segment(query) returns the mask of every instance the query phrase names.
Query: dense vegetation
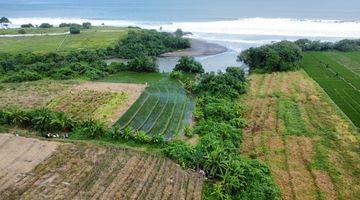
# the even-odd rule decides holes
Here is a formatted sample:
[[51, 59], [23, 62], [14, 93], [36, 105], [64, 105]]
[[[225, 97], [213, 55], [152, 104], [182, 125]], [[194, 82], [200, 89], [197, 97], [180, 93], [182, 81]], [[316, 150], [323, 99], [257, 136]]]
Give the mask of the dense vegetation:
[[48, 77], [61, 80], [75, 78], [84, 78], [93, 80], [98, 79], [112, 73], [116, 73], [120, 70], [120, 66], [107, 65], [102, 59], [111, 52], [107, 50], [90, 50], [88, 51], [73, 52], [65, 56], [55, 53], [50, 53], [41, 55], [29, 53], [24, 54], [12, 55], [6, 54], [0, 55], [0, 72], [2, 72], [0, 78], [4, 82], [17, 82], [38, 80], [44, 77]]
[[360, 51], [360, 39], [356, 39], [352, 40], [348, 39], [341, 40], [337, 42], [329, 42], [313, 41], [306, 39], [301, 39], [294, 42], [304, 51], [327, 51], [331, 50], [344, 51]]
[[51, 28], [54, 26], [48, 23], [43, 23], [41, 24], [40, 24], [39, 28]]
[[[263, 164], [256, 160], [253, 160], [240, 156], [238, 150], [241, 143], [242, 129], [245, 125], [245, 120], [241, 117], [244, 111], [244, 107], [237, 102], [239, 95], [245, 92], [245, 79], [244, 72], [238, 68], [228, 68], [225, 73], [208, 73], [203, 75], [198, 84], [194, 86], [198, 95], [195, 116], [197, 122], [194, 128], [193, 133], [200, 135], [201, 137], [195, 148], [182, 141], [173, 141], [168, 144], [164, 151], [168, 156], [177, 161], [184, 166], [195, 168], [199, 168], [205, 171], [207, 176], [215, 182], [206, 198], [227, 199], [279, 199], [279, 190], [271, 177], [269, 169]], [[228, 90], [220, 90], [221, 86], [226, 86]], [[233, 92], [228, 94], [229, 90]]]
[[284, 71], [295, 70], [300, 67], [300, 62], [302, 58], [302, 51], [297, 45], [292, 42], [286, 41], [275, 43], [255, 48], [251, 48], [244, 51], [238, 56], [238, 59], [248, 65], [251, 71], [263, 72]]
[[201, 64], [202, 63], [197, 62], [193, 57], [186, 56], [182, 56], [184, 57], [181, 57], [174, 69], [174, 71], [179, 71], [187, 73], [191, 73], [198, 74], [204, 73], [204, 70]]
[[169, 33], [162, 32], [158, 32], [155, 30], [147, 30], [137, 29], [129, 31], [128, 36], [126, 39], [119, 41], [118, 48], [118, 55], [122, 58], [132, 59], [141, 55], [150, 56], [157, 56], [163, 53], [186, 48], [190, 47], [190, 40], [175, 36]]

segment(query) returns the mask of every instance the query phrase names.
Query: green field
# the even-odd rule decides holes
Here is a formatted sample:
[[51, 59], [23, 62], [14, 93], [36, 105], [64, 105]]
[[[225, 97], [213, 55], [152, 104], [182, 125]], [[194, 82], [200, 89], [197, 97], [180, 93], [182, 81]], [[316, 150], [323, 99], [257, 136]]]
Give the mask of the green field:
[[[89, 49], [100, 48], [105, 48], [114, 44], [120, 39], [126, 37], [127, 29], [123, 28], [115, 28], [111, 29], [107, 27], [97, 27], [87, 30], [83, 30], [80, 34], [76, 35], [67, 34], [63, 35], [45, 35], [41, 36], [13, 37], [0, 37], [0, 53], [18, 53], [31, 52], [35, 53], [56, 52], [67, 52], [73, 50]], [[56, 28], [52, 29], [48, 29], [47, 33], [65, 33], [64, 29], [60, 28]], [[36, 30], [43, 31], [43, 29], [34, 29]], [[29, 33], [39, 33], [37, 32], [33, 31]]]
[[302, 64], [305, 70], [326, 92], [331, 98], [341, 109], [357, 127], [360, 127], [360, 52], [305, 52], [304, 59]]
[[194, 102], [191, 97], [188, 96], [182, 86], [178, 81], [168, 80], [168, 74], [156, 73], [147, 73], [123, 72], [116, 75], [111, 76], [99, 81], [106, 82], [137, 83], [148, 83], [149, 86], [123, 116], [118, 121], [122, 129], [129, 127], [133, 130], [141, 130], [150, 135], [162, 134], [167, 139], [171, 139], [174, 134], [182, 135], [184, 126], [191, 123], [192, 112], [195, 106]]

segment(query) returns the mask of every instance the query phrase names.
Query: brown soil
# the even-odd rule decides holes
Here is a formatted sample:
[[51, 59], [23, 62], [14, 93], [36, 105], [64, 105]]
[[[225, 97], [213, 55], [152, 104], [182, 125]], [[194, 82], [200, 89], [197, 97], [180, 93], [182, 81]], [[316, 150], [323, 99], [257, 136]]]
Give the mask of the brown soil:
[[[10, 180], [16, 180], [0, 189], [0, 199], [166, 199], [166, 197], [170, 197], [174, 199], [183, 199], [187, 196], [191, 199], [201, 199], [201, 192], [203, 179], [201, 175], [197, 173], [184, 170], [179, 166], [168, 159], [151, 155], [141, 152], [114, 147], [105, 147], [82, 143], [80, 144], [65, 144], [58, 146], [58, 150], [47, 159], [39, 164], [34, 168], [29, 170], [21, 178], [16, 179], [15, 175], [8, 176]], [[32, 151], [24, 155], [22, 159], [37, 158], [42, 154]], [[9, 146], [17, 147], [14, 142], [8, 141], [5, 139], [3, 143]], [[8, 161], [17, 159], [21, 160], [16, 156], [9, 155]], [[24, 146], [24, 150], [30, 146], [35, 146], [30, 143]], [[16, 137], [17, 140], [34, 140]], [[45, 144], [56, 144], [58, 143], [41, 142]], [[44, 154], [46, 151], [40, 152]]]
[[35, 139], [20, 137], [14, 135], [8, 134], [0, 134], [0, 191], [22, 179], [28, 173], [38, 164], [43, 161], [47, 158], [57, 149], [58, 143], [52, 142], [42, 141]]

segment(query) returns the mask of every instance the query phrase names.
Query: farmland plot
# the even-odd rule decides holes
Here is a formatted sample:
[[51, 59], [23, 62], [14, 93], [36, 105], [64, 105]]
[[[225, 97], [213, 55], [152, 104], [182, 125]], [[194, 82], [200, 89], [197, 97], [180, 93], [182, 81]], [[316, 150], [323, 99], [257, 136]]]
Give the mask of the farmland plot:
[[[30, 147], [31, 152], [23, 154], [20, 152], [15, 156], [5, 153], [10, 151], [0, 148], [0, 159], [6, 158], [6, 159], [15, 161], [7, 163], [8, 167], [6, 169], [12, 170], [16, 167], [26, 168], [29, 165], [36, 167], [26, 171], [19, 176], [12, 174], [8, 174], [8, 180], [14, 180], [8, 184], [0, 186], [0, 199], [94, 199], [187, 199], [200, 200], [203, 178], [201, 174], [184, 170], [169, 159], [131, 150], [115, 147], [107, 147], [81, 143], [68, 144], [58, 143], [56, 152], [53, 147], [50, 152], [48, 142], [38, 141], [34, 143], [32, 139], [10, 136], [17, 139], [12, 141], [4, 139], [5, 143], [0, 145], [8, 148], [11, 147], [16, 148], [17, 143], [23, 142], [23, 151]], [[53, 154], [39, 164], [37, 162], [41, 156], [49, 155], [48, 151]], [[38, 150], [45, 149], [47, 151], [39, 152]], [[3, 182], [4, 178], [0, 176], [0, 181]], [[27, 161], [32, 159], [34, 163]], [[0, 173], [2, 176], [3, 169]], [[39, 144], [43, 144], [42, 148]]]
[[282, 191], [282, 199], [358, 199], [360, 192], [360, 186], [359, 172], [360, 168], [359, 145], [360, 139], [358, 131], [314, 81], [303, 71], [295, 72], [264, 74], [254, 74], [249, 77], [251, 85], [244, 101], [249, 109], [246, 114], [249, 124], [243, 133], [243, 140], [242, 153], [262, 160], [269, 166], [275, 179]]
[[304, 57], [303, 66], [305, 70], [325, 91], [358, 128], [360, 125], [360, 53], [358, 52], [307, 52]]
[[163, 135], [167, 139], [171, 139], [174, 134], [182, 134], [184, 125], [190, 123], [191, 123], [191, 113], [194, 107], [194, 103], [190, 96], [189, 98], [179, 82], [167, 80], [163, 80], [153, 84], [145, 90], [145, 91], [129, 110], [119, 119], [118, 123], [122, 129], [130, 127], [133, 131], [140, 130], [150, 135]]

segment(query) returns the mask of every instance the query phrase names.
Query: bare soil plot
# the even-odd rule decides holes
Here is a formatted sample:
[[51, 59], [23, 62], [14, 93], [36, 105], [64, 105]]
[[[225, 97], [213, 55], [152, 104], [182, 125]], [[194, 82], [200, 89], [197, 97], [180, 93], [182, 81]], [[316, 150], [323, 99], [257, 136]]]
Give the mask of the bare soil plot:
[[8, 134], [0, 134], [0, 191], [1, 191], [10, 186], [21, 180], [28, 173], [40, 163], [49, 157], [55, 151], [59, 144], [55, 142], [42, 141], [35, 139], [30, 138], [18, 137], [14, 135]]
[[244, 137], [242, 151], [250, 156], [259, 158], [269, 165], [274, 177], [281, 189], [283, 199], [357, 199], [360, 195], [360, 180], [359, 176], [360, 164], [359, 146], [360, 142], [359, 134], [349, 121], [329, 99], [319, 86], [302, 71], [298, 72], [278, 73], [263, 75], [250, 75], [251, 86], [244, 101], [248, 107], [247, 117], [249, 124], [244, 133]]
[[17, 182], [0, 191], [0, 199], [186, 199], [201, 199], [201, 191], [203, 180], [202, 175], [194, 172], [184, 170], [179, 166], [170, 160], [165, 158], [115, 147], [104, 147], [87, 144], [64, 144], [58, 147], [58, 151]]

